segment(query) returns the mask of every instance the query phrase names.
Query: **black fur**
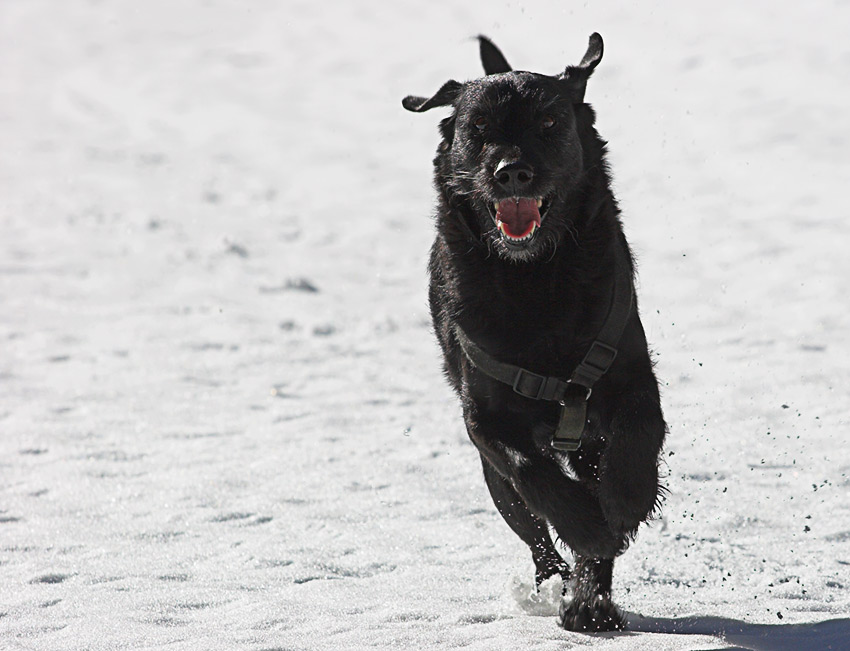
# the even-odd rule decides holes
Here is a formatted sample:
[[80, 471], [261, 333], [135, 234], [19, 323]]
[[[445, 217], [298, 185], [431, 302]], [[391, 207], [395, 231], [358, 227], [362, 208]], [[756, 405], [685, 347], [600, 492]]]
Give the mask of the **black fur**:
[[[560, 410], [556, 403], [527, 399], [472, 366], [461, 350], [453, 329], [457, 325], [493, 357], [543, 375], [569, 378], [604, 323], [610, 302], [618, 247], [632, 266], [605, 160], [605, 144], [594, 127], [595, 113], [583, 100], [587, 80], [602, 56], [602, 38], [594, 33], [582, 62], [555, 77], [511, 70], [504, 56], [489, 40], [480, 39], [482, 59], [489, 76], [461, 84], [450, 80], [431, 98], [407, 97], [403, 106], [416, 112], [449, 105], [453, 111], [439, 124], [442, 137], [434, 163], [438, 194], [437, 235], [430, 257], [430, 308], [448, 379], [461, 399], [467, 432], [481, 454], [486, 482], [497, 508], [513, 531], [530, 547], [539, 582], [557, 573], [573, 584], [573, 594], [564, 597], [559, 622], [569, 630], [611, 630], [623, 627], [623, 618], [610, 597], [613, 559], [627, 548], [639, 525], [650, 517], [659, 504], [658, 456], [666, 433], [657, 383], [635, 301], [611, 368], [595, 385], [588, 404], [588, 421], [579, 451], [564, 454], [549, 446]], [[512, 195], [493, 173], [507, 163], [534, 171], [521, 196], [543, 198], [542, 222], [528, 242], [516, 243], [497, 229], [493, 204]], [[576, 554], [576, 567], [572, 574], [550, 538], [550, 530]]]

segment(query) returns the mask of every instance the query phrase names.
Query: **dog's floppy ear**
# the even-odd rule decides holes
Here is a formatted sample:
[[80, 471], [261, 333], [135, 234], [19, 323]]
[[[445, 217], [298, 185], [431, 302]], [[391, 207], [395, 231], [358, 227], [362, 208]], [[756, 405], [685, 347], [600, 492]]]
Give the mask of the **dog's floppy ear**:
[[564, 83], [571, 98], [574, 103], [583, 103], [587, 80], [601, 60], [603, 55], [603, 41], [601, 35], [595, 32], [590, 36], [588, 47], [580, 63], [576, 66], [568, 66], [559, 77]]
[[488, 75], [510, 72], [512, 68], [500, 50], [486, 36], [480, 35], [478, 37], [480, 48], [480, 54], [485, 73]]
[[416, 96], [407, 96], [402, 100], [402, 104], [405, 109], [415, 112], [423, 112], [435, 107], [452, 105], [457, 98], [463, 85], [454, 80], [448, 80], [432, 97], [427, 98]]

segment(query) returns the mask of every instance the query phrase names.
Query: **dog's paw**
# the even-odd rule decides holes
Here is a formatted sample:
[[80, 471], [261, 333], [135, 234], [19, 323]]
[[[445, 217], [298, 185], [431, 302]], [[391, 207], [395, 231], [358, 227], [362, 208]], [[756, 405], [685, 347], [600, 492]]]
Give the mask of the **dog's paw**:
[[559, 608], [559, 623], [565, 630], [580, 632], [600, 632], [621, 630], [625, 629], [625, 618], [621, 612], [608, 596], [598, 595], [591, 603], [581, 602], [564, 597]]
[[571, 570], [569, 565], [560, 558], [556, 561], [535, 561], [536, 570], [535, 575], [535, 583], [538, 587], [550, 578], [556, 575], [560, 576], [566, 586], [571, 577]]

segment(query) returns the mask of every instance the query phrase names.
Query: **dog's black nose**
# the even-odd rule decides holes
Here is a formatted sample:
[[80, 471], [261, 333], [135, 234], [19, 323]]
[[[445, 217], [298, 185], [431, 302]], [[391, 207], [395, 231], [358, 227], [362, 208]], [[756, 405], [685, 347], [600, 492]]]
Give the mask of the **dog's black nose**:
[[505, 190], [509, 191], [515, 196], [519, 196], [522, 190], [526, 189], [530, 184], [534, 176], [534, 172], [529, 164], [519, 161], [512, 161], [502, 160], [496, 168], [494, 173], [494, 177], [498, 185]]

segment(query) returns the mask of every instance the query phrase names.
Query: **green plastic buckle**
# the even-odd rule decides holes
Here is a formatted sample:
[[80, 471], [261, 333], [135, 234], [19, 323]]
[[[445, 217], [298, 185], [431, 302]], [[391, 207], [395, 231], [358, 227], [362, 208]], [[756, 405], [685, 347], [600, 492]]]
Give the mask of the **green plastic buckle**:
[[[558, 425], [554, 433], [551, 445], [556, 450], [569, 452], [578, 450], [581, 444], [581, 438], [586, 423], [587, 401], [590, 395], [590, 389], [585, 389], [586, 393], [579, 391], [569, 391], [560, 402], [561, 408]], [[580, 390], [586, 388], [579, 385], [573, 385]]]

